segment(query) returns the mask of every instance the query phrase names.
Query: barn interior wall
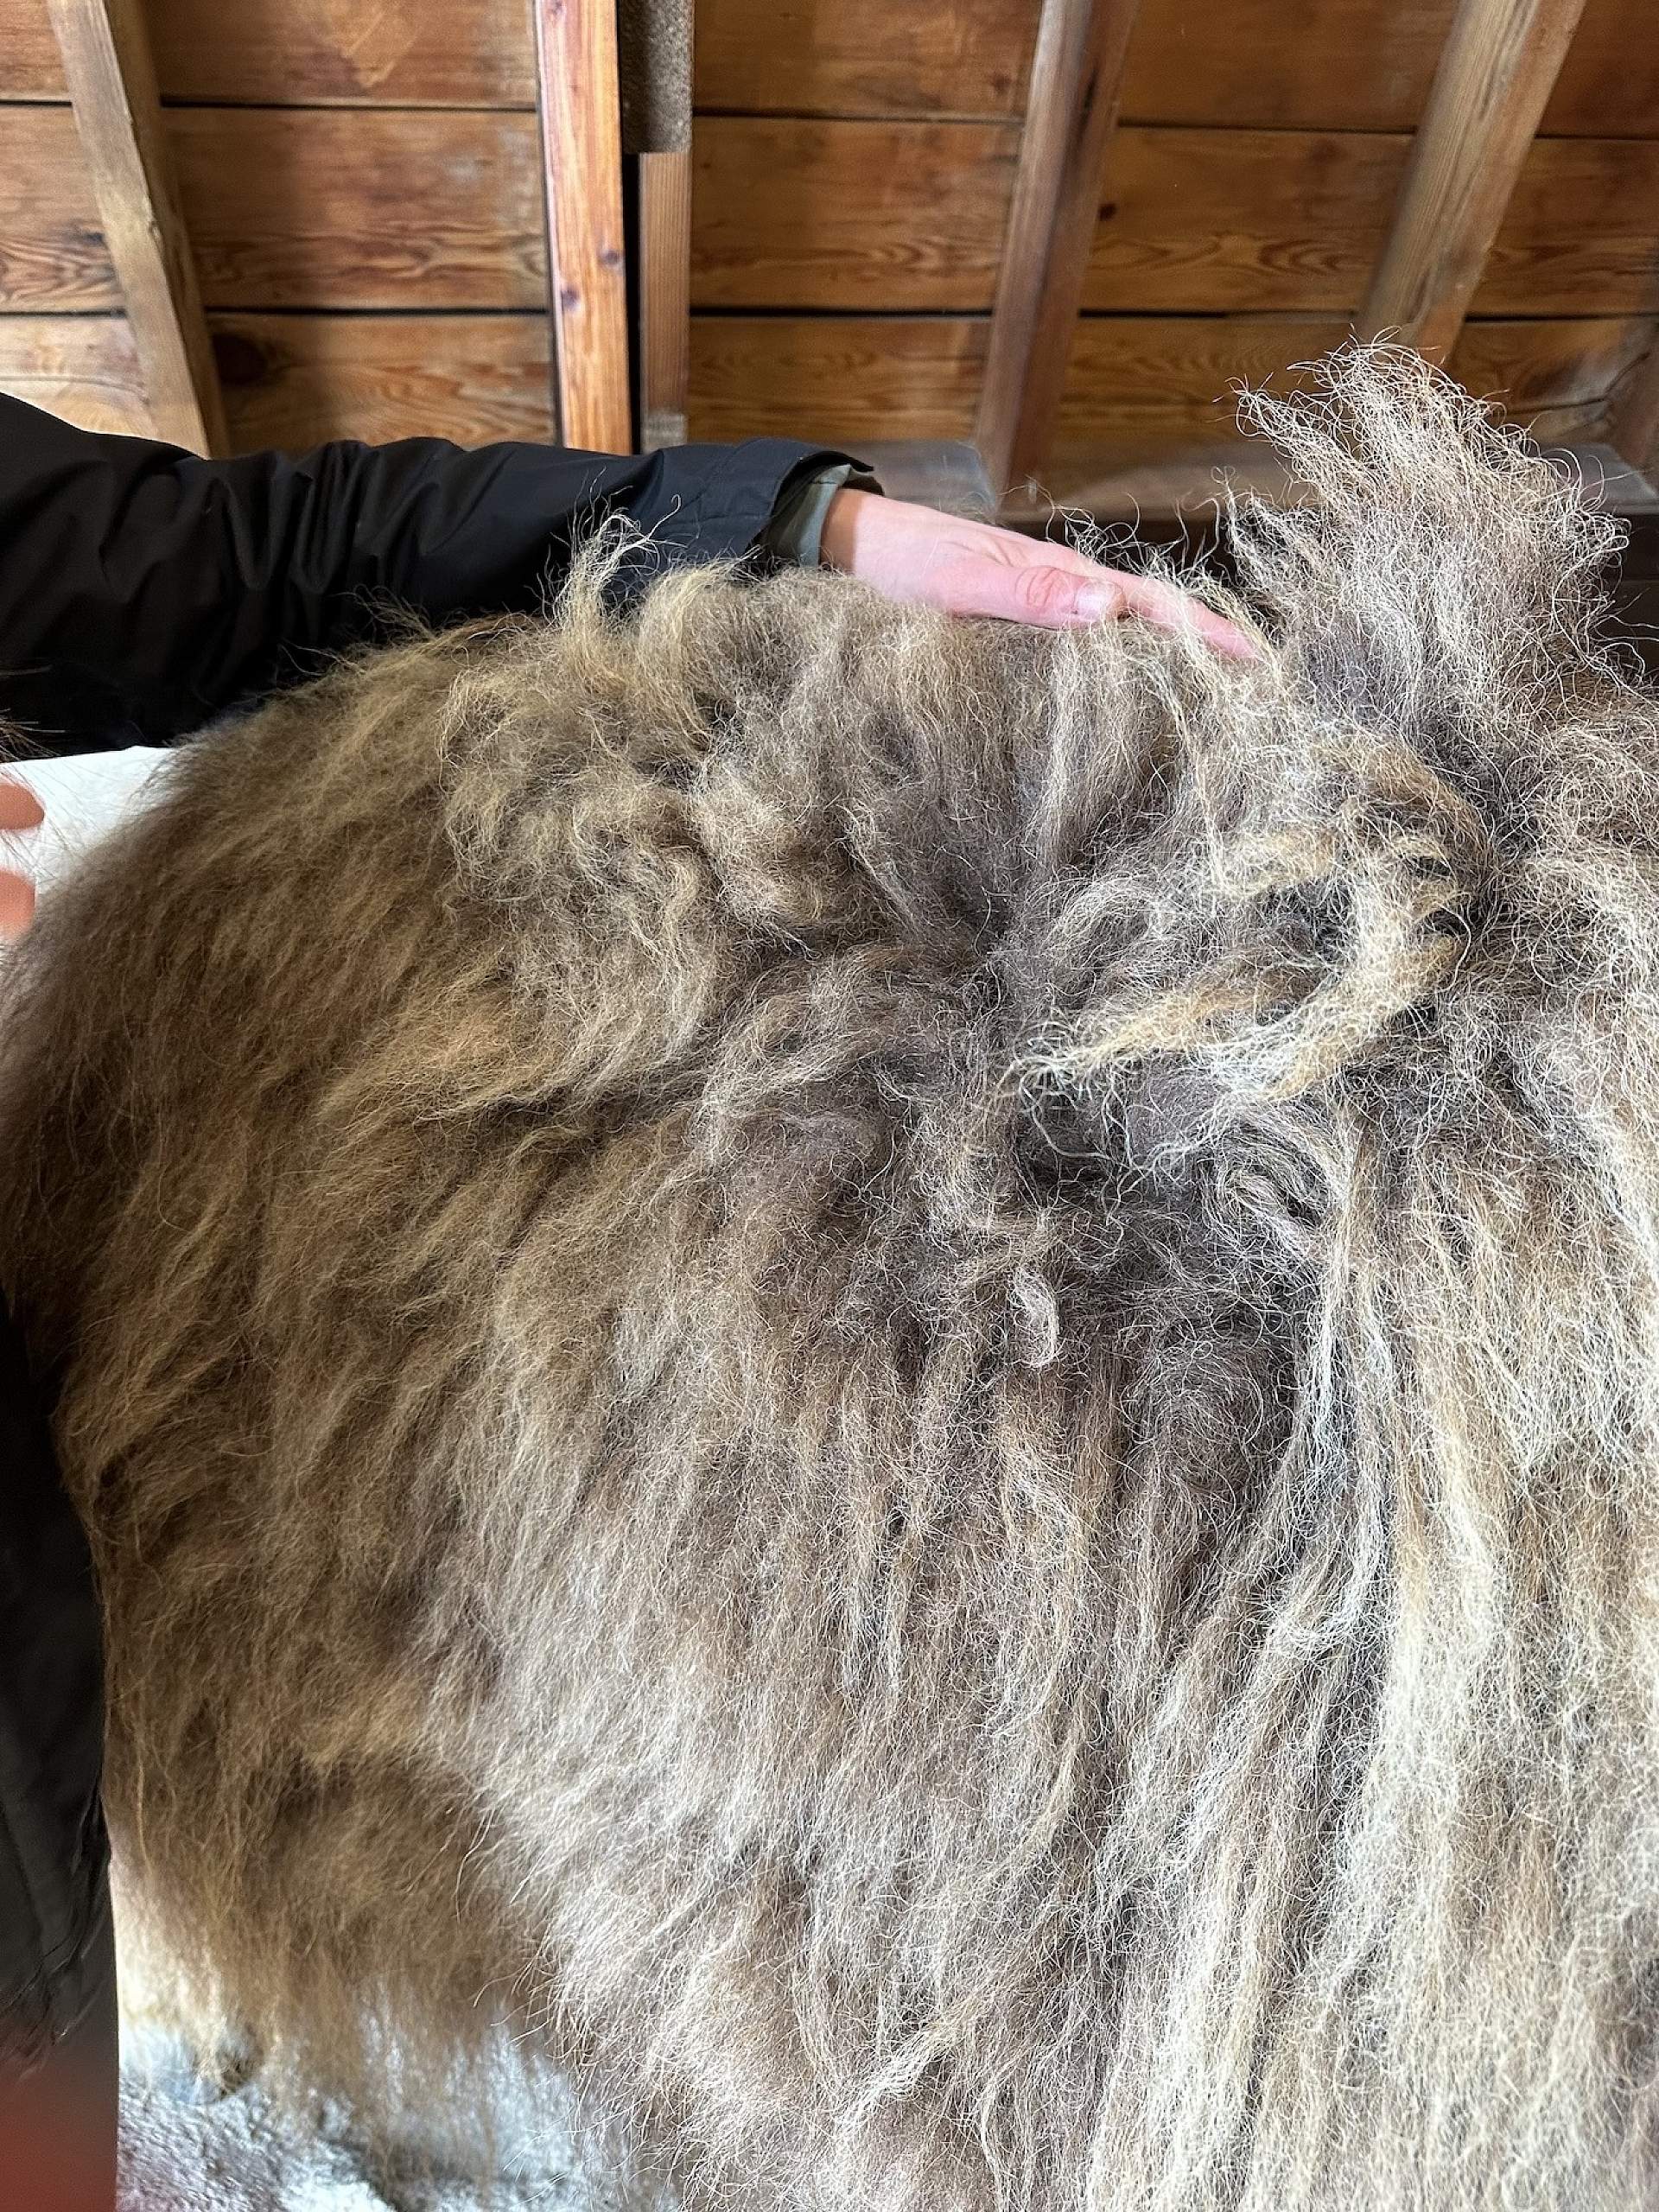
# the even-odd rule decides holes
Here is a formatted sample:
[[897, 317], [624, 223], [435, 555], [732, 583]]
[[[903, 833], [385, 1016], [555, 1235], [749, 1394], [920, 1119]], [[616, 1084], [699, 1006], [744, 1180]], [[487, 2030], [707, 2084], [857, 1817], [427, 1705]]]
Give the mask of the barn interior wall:
[[[437, 432], [466, 442], [550, 435], [544, 267], [528, 0], [402, 0], [395, 10], [296, 0], [147, 0], [173, 155], [237, 446]], [[725, 438], [783, 430], [836, 441], [969, 434], [1009, 198], [1038, 0], [699, 0], [694, 143], [691, 435]], [[1050, 479], [1063, 496], [1093, 470], [1201, 446], [1226, 432], [1216, 394], [1321, 351], [1361, 305], [1453, 0], [1145, 0], [1133, 41]], [[1659, 318], [1659, 54], [1649, 0], [1590, 0], [1452, 365], [1551, 438], [1594, 436]], [[145, 404], [42, 0], [0, 0], [0, 385], [101, 428], [147, 428]]]

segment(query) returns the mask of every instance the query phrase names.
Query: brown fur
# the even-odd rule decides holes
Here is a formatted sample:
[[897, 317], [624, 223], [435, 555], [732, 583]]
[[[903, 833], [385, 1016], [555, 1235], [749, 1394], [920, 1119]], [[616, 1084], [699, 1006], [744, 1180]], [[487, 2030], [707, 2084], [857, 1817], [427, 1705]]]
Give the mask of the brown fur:
[[56, 897], [7, 984], [0, 1199], [8, 1287], [60, 1380], [63, 1456], [94, 1537], [110, 1624], [111, 1809], [130, 1886], [183, 1972], [194, 2018], [235, 2023], [290, 2078], [396, 2105], [382, 2035], [442, 2079], [498, 2017], [575, 2067], [698, 2188], [820, 2212], [1627, 2212], [1654, 2188], [1659, 1875], [1659, 714], [1592, 641], [1606, 532], [1540, 461], [1410, 364], [1360, 353], [1333, 364], [1323, 405], [1257, 411], [1311, 485], [1305, 509], [1240, 519], [1241, 558], [1274, 642], [1254, 668], [1133, 624], [1047, 636], [891, 607], [845, 581], [680, 574], [619, 619], [591, 563], [555, 620], [412, 642], [192, 747], [163, 802]]

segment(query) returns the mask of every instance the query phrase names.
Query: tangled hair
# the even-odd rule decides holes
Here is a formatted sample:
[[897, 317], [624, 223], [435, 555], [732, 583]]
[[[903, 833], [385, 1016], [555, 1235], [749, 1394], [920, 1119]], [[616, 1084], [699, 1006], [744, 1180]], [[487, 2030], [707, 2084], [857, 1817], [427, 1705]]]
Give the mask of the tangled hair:
[[1659, 709], [1597, 640], [1609, 526], [1523, 442], [1408, 358], [1356, 350], [1327, 363], [1311, 397], [1249, 405], [1307, 488], [1304, 505], [1234, 517], [1236, 555], [1265, 644], [1253, 665], [1133, 622], [1047, 634], [893, 607], [846, 579], [679, 572], [619, 613], [592, 556], [552, 619], [471, 629], [368, 658], [190, 748], [162, 802], [57, 896], [7, 982], [0, 1198], [7, 1288], [57, 1387], [66, 1474], [92, 1532], [108, 1616], [111, 1808], [128, 1889], [180, 1967], [183, 2003], [299, 2083], [396, 2101], [385, 2040], [454, 2082], [493, 2021], [588, 2084], [694, 2197], [826, 2212], [1630, 2212], [1659, 2167]]

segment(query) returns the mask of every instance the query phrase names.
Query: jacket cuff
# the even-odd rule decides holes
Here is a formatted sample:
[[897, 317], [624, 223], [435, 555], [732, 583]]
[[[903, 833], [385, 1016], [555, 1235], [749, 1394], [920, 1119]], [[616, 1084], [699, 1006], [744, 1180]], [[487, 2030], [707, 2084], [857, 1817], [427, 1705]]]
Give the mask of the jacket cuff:
[[765, 561], [776, 565], [817, 566], [820, 561], [823, 530], [836, 493], [847, 487], [879, 493], [882, 486], [867, 466], [849, 461], [817, 469], [781, 493], [772, 519], [760, 541], [760, 551]]
[[760, 568], [780, 566], [809, 547], [816, 559], [816, 542], [803, 509], [818, 477], [839, 470], [879, 490], [868, 467], [845, 452], [810, 447], [791, 439], [761, 438], [714, 450], [718, 456], [690, 496], [671, 506], [652, 530], [653, 570], [682, 560], [709, 561], [749, 558]]

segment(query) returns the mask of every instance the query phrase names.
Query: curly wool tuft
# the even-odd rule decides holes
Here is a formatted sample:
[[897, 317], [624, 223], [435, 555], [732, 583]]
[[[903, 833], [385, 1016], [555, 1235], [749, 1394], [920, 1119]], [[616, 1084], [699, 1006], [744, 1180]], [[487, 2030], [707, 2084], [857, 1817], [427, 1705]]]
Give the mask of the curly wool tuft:
[[59, 895], [4, 981], [5, 1286], [60, 1384], [62, 1455], [97, 1547], [111, 1647], [110, 1799], [125, 1884], [183, 1977], [179, 2002], [293, 2082], [396, 2107], [385, 2040], [454, 2083], [493, 2020], [575, 2071], [701, 2197], [822, 2212], [1625, 2212], [1655, 2188], [1659, 1955], [1659, 707], [1597, 642], [1610, 528], [1525, 444], [1408, 357], [1345, 352], [1307, 397], [1246, 404], [1307, 488], [1302, 505], [1232, 516], [1243, 588], [1267, 625], [1254, 666], [1132, 623], [1046, 635], [899, 609], [830, 576], [677, 573], [618, 614], [593, 554], [550, 620], [472, 629], [369, 658], [190, 748], [162, 803]]

